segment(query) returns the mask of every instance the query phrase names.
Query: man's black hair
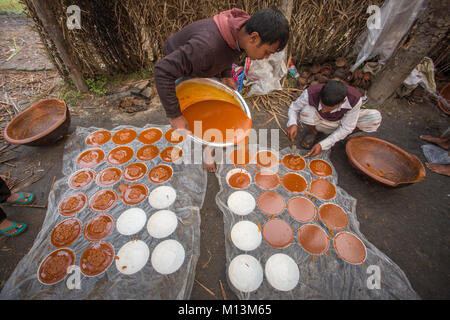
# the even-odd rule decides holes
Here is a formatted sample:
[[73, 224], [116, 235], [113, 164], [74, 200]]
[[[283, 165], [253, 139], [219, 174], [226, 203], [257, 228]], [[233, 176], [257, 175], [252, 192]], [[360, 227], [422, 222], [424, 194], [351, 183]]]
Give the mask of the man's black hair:
[[323, 87], [320, 92], [320, 98], [322, 102], [325, 106], [331, 107], [343, 102], [347, 95], [348, 91], [346, 86], [343, 82], [334, 80], [329, 80]]
[[279, 41], [279, 46], [277, 51], [280, 51], [284, 49], [288, 41], [289, 37], [289, 24], [287, 20], [283, 14], [278, 10], [274, 8], [265, 8], [260, 10], [250, 17], [250, 19], [246, 22], [245, 27], [246, 32], [250, 34], [257, 31], [262, 40], [261, 44], [265, 43], [272, 44]]

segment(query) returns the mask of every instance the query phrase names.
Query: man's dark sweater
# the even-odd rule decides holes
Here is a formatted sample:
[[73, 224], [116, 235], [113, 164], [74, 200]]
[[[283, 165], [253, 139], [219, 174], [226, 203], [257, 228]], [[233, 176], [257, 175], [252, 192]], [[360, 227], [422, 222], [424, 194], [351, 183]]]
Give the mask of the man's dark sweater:
[[156, 87], [162, 104], [165, 109], [167, 117], [174, 118], [182, 115], [175, 90], [175, 83], [176, 79], [187, 76], [202, 77], [231, 77], [231, 66], [239, 57], [241, 52], [237, 50], [233, 50], [227, 43], [222, 36], [213, 18], [210, 18], [197, 21], [187, 26], [180, 31], [170, 36], [166, 41], [164, 45], [164, 51], [165, 57], [159, 61], [155, 66], [154, 72]]

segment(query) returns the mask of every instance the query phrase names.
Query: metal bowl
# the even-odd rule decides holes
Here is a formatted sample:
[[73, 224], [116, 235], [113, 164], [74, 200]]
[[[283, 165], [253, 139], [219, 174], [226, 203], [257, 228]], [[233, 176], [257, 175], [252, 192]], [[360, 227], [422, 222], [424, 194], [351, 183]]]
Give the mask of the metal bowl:
[[70, 115], [69, 110], [65, 102], [59, 99], [44, 99], [33, 104], [28, 108], [20, 113], [8, 123], [3, 133], [5, 140], [12, 144], [22, 144], [32, 146], [39, 146], [50, 145], [63, 137], [67, 134], [70, 124]]
[[[240, 106], [247, 116], [251, 119], [250, 109], [242, 96], [236, 91], [230, 88], [219, 81], [211, 78], [188, 78], [176, 82], [176, 91], [180, 104], [180, 108], [182, 111], [192, 104], [202, 101], [209, 100], [220, 100], [229, 102]], [[183, 90], [184, 86], [193, 83], [199, 84], [206, 87], [215, 88], [220, 90], [203, 90], [195, 92], [195, 100], [191, 98], [190, 93]], [[206, 141], [192, 134], [187, 135], [193, 140], [201, 144], [222, 148], [235, 145], [231, 142], [224, 143], [210, 142]]]
[[426, 172], [422, 162], [414, 155], [409, 153], [397, 146], [381, 139], [365, 136], [351, 138], [346, 145], [346, 151], [349, 161], [354, 167], [375, 180], [389, 186], [395, 187], [404, 184], [409, 184], [419, 182], [425, 178]]

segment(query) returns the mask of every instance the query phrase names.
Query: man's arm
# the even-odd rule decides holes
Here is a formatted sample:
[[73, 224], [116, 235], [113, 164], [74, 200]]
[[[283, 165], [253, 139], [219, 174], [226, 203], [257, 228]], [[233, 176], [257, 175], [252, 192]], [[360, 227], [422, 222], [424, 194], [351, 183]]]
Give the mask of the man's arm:
[[193, 38], [184, 45], [175, 50], [160, 60], [155, 66], [154, 75], [156, 88], [162, 104], [166, 112], [167, 118], [176, 118], [182, 116], [178, 100], [176, 96], [175, 85], [175, 81], [179, 78], [198, 73], [202, 70], [206, 70], [211, 67], [214, 58], [214, 54], [209, 47], [205, 46], [202, 40]]
[[307, 90], [304, 90], [300, 97], [293, 101], [290, 106], [288, 112], [288, 118], [287, 127], [289, 127], [293, 125], [297, 125], [298, 115], [298, 114], [305, 106], [309, 105], [308, 99], [308, 95]]
[[360, 107], [362, 106], [362, 99], [360, 99], [356, 105], [351, 110], [346, 113], [342, 119], [339, 127], [331, 134], [326, 138], [319, 143], [323, 150], [327, 150], [331, 148], [335, 143], [343, 139], [353, 132], [356, 127], [360, 111]]

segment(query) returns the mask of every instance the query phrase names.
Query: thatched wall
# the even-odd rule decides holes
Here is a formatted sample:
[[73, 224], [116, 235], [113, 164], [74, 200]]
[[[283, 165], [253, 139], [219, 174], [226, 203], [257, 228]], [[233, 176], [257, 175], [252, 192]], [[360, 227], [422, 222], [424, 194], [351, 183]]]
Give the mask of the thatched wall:
[[[102, 74], [112, 74], [134, 72], [144, 68], [149, 68], [161, 56], [164, 40], [171, 34], [179, 30], [184, 26], [196, 20], [211, 16], [221, 11], [236, 7], [242, 8], [251, 14], [263, 7], [274, 6], [279, 7], [279, 0], [230, 0], [226, 1], [198, 0], [170, 0], [166, 1], [142, 0], [52, 0], [51, 5], [64, 33], [82, 66], [82, 72], [87, 77]], [[365, 12], [368, 6], [374, 4], [382, 4], [383, 0], [315, 0], [295, 1], [291, 19], [291, 37], [288, 49], [297, 64], [320, 62], [351, 54], [356, 38], [366, 27], [366, 21], [369, 15]], [[36, 15], [30, 0], [21, 0], [27, 6], [30, 16], [35, 20], [37, 28], [52, 58], [63, 76], [67, 76], [68, 72]], [[69, 30], [65, 27], [67, 6], [77, 4], [81, 9], [81, 30]]]

